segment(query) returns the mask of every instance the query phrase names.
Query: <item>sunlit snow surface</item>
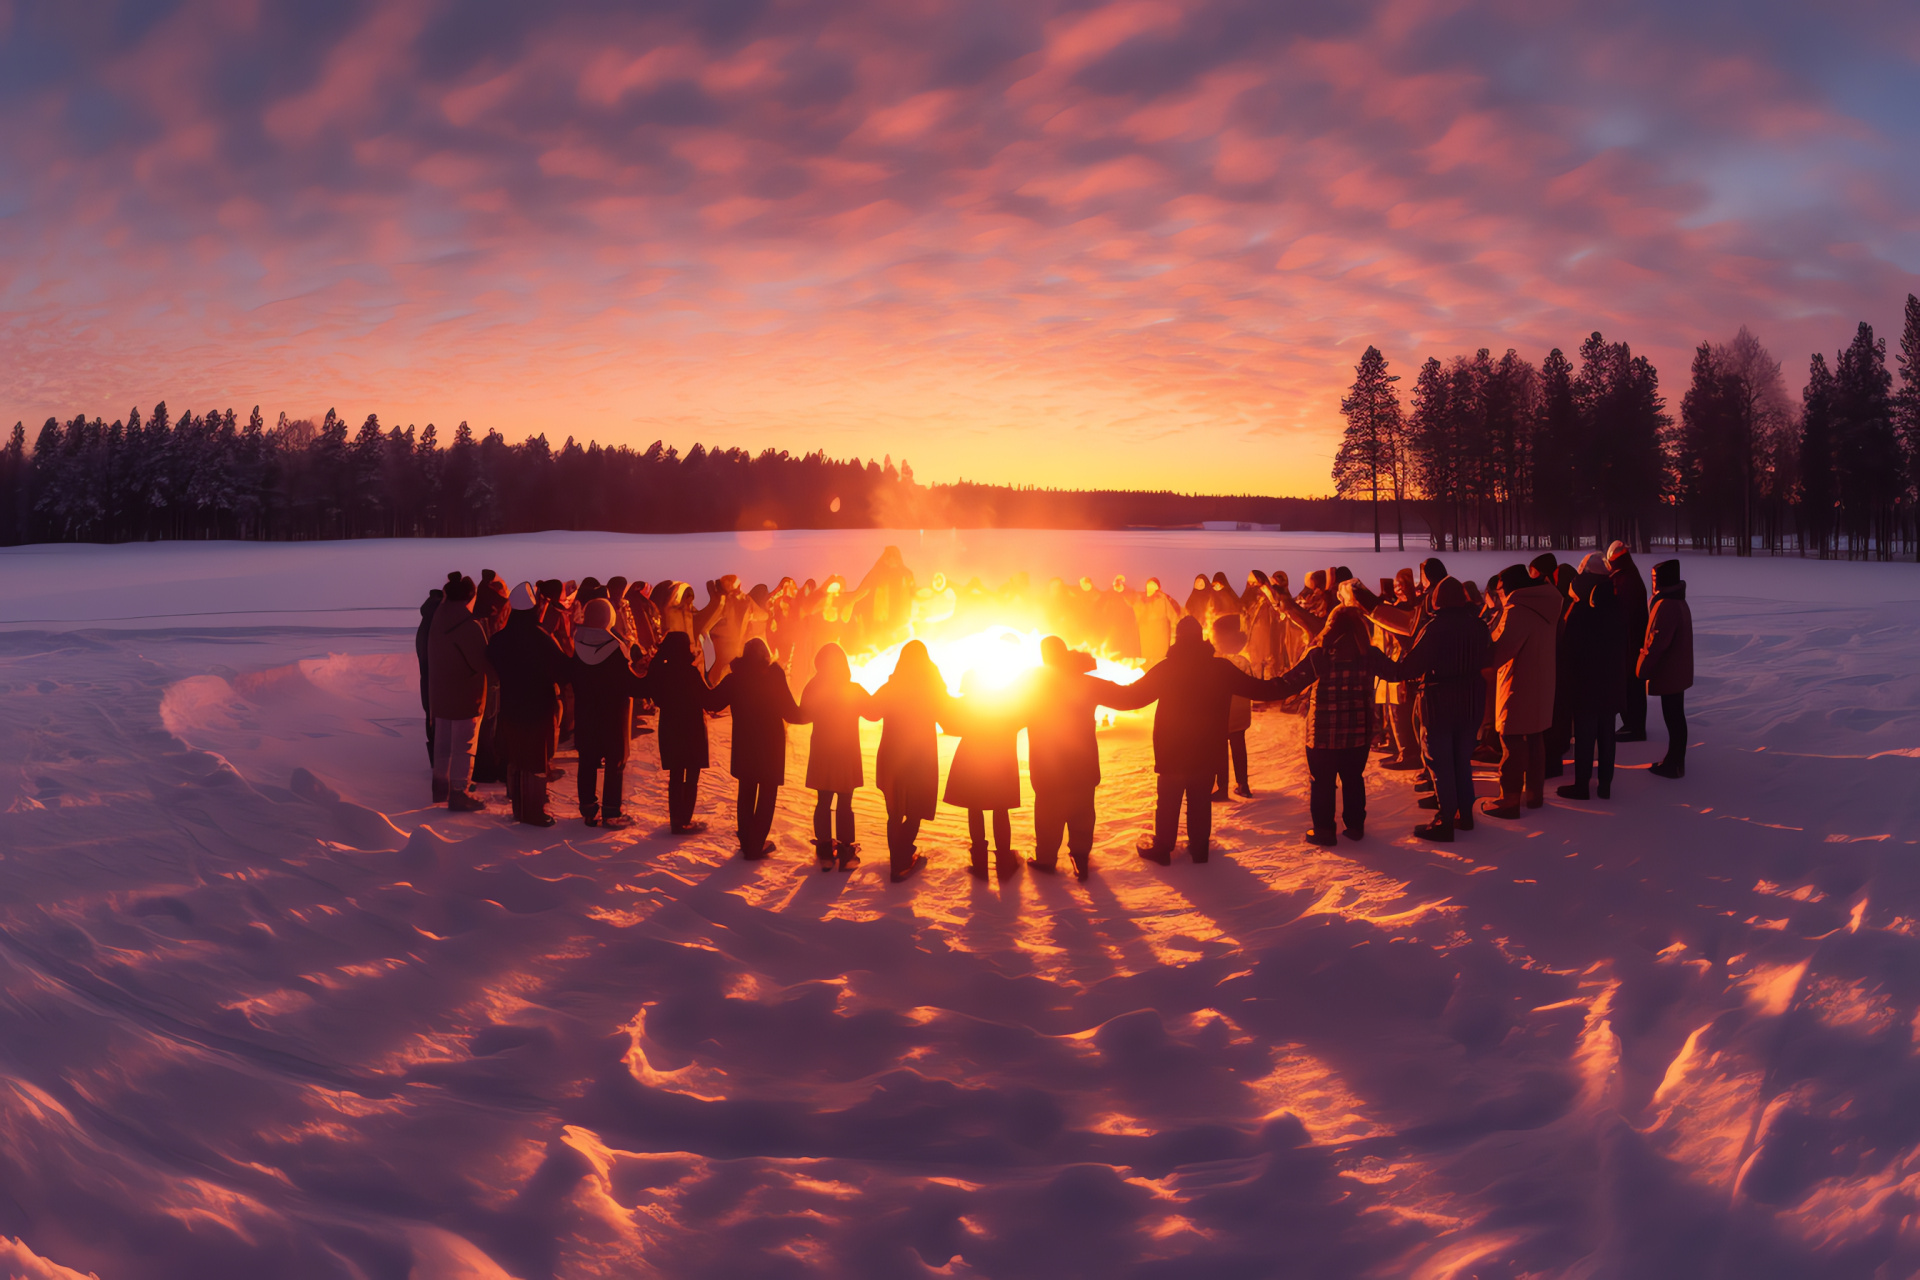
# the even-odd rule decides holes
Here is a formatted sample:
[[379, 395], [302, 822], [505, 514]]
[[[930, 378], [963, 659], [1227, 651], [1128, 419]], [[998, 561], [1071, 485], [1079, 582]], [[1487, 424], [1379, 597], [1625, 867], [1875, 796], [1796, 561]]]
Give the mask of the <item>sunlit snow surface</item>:
[[[612, 834], [580, 826], [563, 780], [551, 832], [429, 809], [410, 626], [305, 628], [247, 612], [406, 604], [448, 568], [704, 579], [747, 559], [746, 574], [862, 572], [882, 541], [899, 541], [915, 568], [1048, 574], [1351, 566], [1368, 578], [1415, 560], [1314, 536], [1036, 535], [930, 551], [911, 534], [865, 534], [671, 544], [572, 539], [231, 549], [151, 548], [0, 552], [5, 620], [46, 619], [0, 637], [0, 1275], [129, 1277], [952, 1276], [1897, 1277], [1918, 1271], [1920, 931], [1920, 568], [1685, 558], [1699, 636], [1689, 778], [1672, 784], [1643, 772], [1663, 743], [1628, 746], [1611, 804], [1563, 802], [1440, 848], [1414, 843], [1408, 776], [1373, 773], [1369, 838], [1324, 851], [1306, 844], [1298, 722], [1262, 712], [1251, 734], [1256, 797], [1217, 808], [1223, 855], [1156, 869], [1131, 854], [1153, 797], [1146, 716], [1107, 728], [1094, 879], [966, 877], [962, 815], [948, 809], [921, 839], [934, 865], [908, 886], [887, 885], [876, 794], [859, 793], [867, 863], [849, 876], [811, 870], [804, 730], [796, 731], [770, 863], [730, 859], [731, 785], [719, 770], [702, 792], [709, 837], [668, 840], [650, 741], [629, 777], [638, 829]], [[193, 612], [191, 630], [68, 629], [91, 618]], [[1482, 579], [1505, 557], [1456, 558]]]

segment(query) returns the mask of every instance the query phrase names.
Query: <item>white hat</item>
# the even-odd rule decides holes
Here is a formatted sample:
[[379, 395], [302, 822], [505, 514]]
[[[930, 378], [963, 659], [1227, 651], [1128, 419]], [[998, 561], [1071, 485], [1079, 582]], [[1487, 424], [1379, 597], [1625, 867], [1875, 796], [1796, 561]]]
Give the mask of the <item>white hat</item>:
[[531, 610], [537, 608], [537, 600], [535, 591], [531, 583], [523, 581], [512, 590], [509, 599], [510, 605], [513, 610]]
[[1628, 552], [1628, 548], [1621, 540], [1614, 540], [1609, 546], [1606, 553], [1606, 559], [1610, 561]]

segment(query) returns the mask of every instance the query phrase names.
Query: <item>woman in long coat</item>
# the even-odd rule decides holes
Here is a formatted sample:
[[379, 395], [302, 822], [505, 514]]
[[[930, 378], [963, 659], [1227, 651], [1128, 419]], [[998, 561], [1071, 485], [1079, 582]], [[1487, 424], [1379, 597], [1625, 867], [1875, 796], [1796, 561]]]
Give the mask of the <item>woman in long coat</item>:
[[816, 672], [803, 691], [800, 701], [800, 722], [812, 725], [805, 785], [816, 792], [814, 823], [816, 853], [822, 872], [833, 868], [848, 871], [859, 863], [852, 800], [853, 791], [865, 784], [859, 727], [863, 715], [876, 716], [869, 691], [852, 680], [847, 656], [839, 644], [823, 645], [813, 659]]
[[747, 640], [739, 656], [731, 660], [728, 672], [714, 688], [706, 706], [711, 710], [729, 709], [732, 714], [730, 770], [737, 782], [737, 825], [743, 859], [762, 860], [774, 847], [769, 838], [779, 787], [785, 783], [786, 724], [799, 721], [800, 712], [790, 693], [784, 670], [773, 662], [766, 640], [756, 636]]
[[914, 639], [902, 648], [892, 676], [873, 697], [873, 718], [885, 721], [876, 759], [876, 783], [885, 797], [888, 819], [888, 840], [892, 881], [901, 882], [925, 867], [927, 860], [915, 847], [920, 823], [935, 816], [939, 795], [937, 727], [951, 712], [943, 679], [922, 642]]
[[666, 633], [643, 678], [642, 694], [660, 710], [657, 737], [661, 768], [668, 772], [668, 800], [670, 827], [675, 834], [694, 834], [706, 830], [706, 824], [693, 818], [701, 773], [710, 763], [705, 711], [710, 692], [695, 662], [692, 639], [685, 631], [673, 630]]
[[951, 727], [962, 735], [949, 770], [944, 803], [967, 810], [970, 839], [970, 874], [983, 880], [987, 875], [987, 813], [992, 815], [995, 872], [1003, 878], [1016, 872], [1021, 864], [1011, 847], [1011, 810], [1022, 805], [1017, 747], [1017, 739], [1025, 717], [1012, 691], [983, 689], [974, 672], [969, 671], [963, 681], [962, 698], [950, 703]]

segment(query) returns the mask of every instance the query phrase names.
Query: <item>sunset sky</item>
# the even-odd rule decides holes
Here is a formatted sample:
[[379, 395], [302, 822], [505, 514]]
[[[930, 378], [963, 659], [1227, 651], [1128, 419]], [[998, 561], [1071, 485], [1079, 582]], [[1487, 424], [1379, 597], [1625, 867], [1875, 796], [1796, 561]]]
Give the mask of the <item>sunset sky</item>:
[[0, 412], [9, 423], [152, 406], [343, 416], [644, 444], [655, 439], [909, 458], [920, 478], [1288, 493], [1326, 493], [1340, 391], [1369, 342], [1409, 375], [1425, 355], [1513, 345], [1533, 360], [1596, 329], [1654, 355], [1676, 406], [1692, 344], [1751, 325], [1801, 384], [1808, 351], [1840, 347], [1861, 318], [1887, 333], [1920, 280], [1920, 7], [1907, 4], [1290, 4], [1267, 0], [858, 0], [249, 2], [245, 0], [0, 0]]

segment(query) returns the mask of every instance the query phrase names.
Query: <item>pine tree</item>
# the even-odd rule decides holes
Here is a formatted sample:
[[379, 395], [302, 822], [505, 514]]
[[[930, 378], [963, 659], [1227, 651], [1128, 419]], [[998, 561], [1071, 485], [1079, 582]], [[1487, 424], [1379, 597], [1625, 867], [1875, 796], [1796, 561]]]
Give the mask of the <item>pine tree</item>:
[[1377, 348], [1369, 344], [1355, 368], [1356, 378], [1340, 406], [1347, 423], [1345, 435], [1335, 458], [1333, 473], [1337, 491], [1344, 496], [1365, 491], [1371, 499], [1375, 552], [1381, 550], [1380, 497], [1383, 480], [1392, 494], [1399, 464], [1402, 430], [1401, 406], [1393, 384], [1399, 379], [1387, 372], [1387, 362]]
[[[1920, 499], [1920, 299], [1910, 293], [1906, 299], [1903, 328], [1897, 359], [1902, 384], [1894, 399], [1894, 416], [1907, 467], [1905, 498], [1911, 510]], [[1916, 559], [1920, 559], [1920, 527], [1915, 528]]]
[[1453, 536], [1453, 550], [1459, 548], [1459, 459], [1450, 401], [1452, 384], [1439, 359], [1430, 357], [1422, 364], [1412, 395], [1412, 415], [1406, 431], [1413, 489], [1425, 499], [1433, 549], [1446, 550], [1449, 530]]
[[1865, 555], [1873, 548], [1887, 555], [1894, 505], [1905, 488], [1905, 467], [1893, 421], [1892, 378], [1885, 364], [1885, 340], [1876, 340], [1870, 325], [1860, 322], [1853, 342], [1838, 357], [1834, 372], [1834, 410], [1831, 429], [1835, 480], [1851, 554]]
[[1550, 547], [1574, 549], [1583, 495], [1576, 466], [1581, 447], [1579, 414], [1574, 399], [1572, 364], [1559, 348], [1552, 349], [1542, 365], [1540, 407], [1533, 454], [1531, 487], [1536, 519], [1545, 525]]
[[1810, 539], [1822, 560], [1830, 556], [1834, 499], [1834, 474], [1832, 428], [1835, 395], [1834, 380], [1823, 354], [1814, 353], [1810, 359], [1808, 380], [1803, 390], [1803, 410], [1800, 461], [1803, 530], [1802, 551]]

